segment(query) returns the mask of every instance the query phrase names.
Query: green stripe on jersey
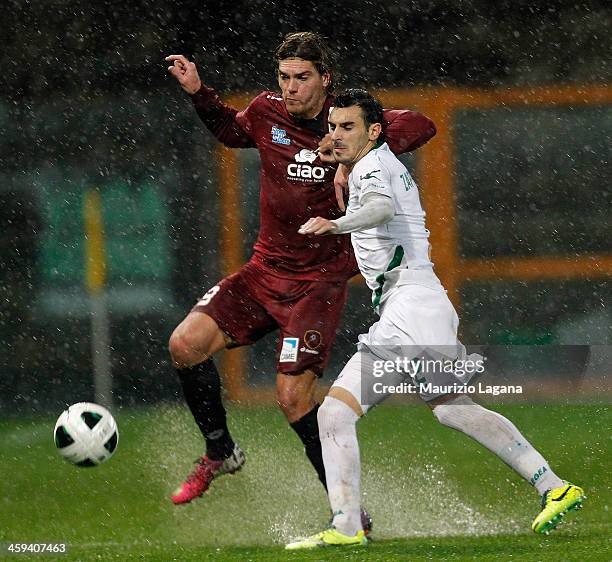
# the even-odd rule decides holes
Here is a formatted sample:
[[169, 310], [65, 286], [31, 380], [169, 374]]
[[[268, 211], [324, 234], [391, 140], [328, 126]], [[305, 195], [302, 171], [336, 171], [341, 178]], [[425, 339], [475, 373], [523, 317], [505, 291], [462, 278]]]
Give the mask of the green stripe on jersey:
[[374, 291], [374, 296], [372, 302], [372, 307], [377, 308], [380, 302], [382, 294], [385, 281], [385, 273], [390, 271], [399, 266], [404, 256], [404, 250], [402, 246], [398, 245], [395, 250], [394, 254], [385, 271], [377, 276], [376, 280], [379, 285]]

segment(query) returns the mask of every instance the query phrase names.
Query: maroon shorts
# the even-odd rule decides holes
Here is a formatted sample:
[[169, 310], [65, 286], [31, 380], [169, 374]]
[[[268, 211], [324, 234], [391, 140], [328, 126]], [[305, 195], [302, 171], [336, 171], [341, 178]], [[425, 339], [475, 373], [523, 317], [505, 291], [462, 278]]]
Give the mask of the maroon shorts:
[[330, 353], [347, 295], [347, 282], [324, 282], [282, 279], [248, 262], [236, 273], [224, 279], [212, 288], [198, 301], [193, 310], [206, 313], [214, 319], [221, 330], [234, 341], [231, 347], [251, 344], [272, 331], [280, 329], [279, 340], [277, 346], [277, 372], [298, 375], [308, 368], [320, 377], [329, 360]]

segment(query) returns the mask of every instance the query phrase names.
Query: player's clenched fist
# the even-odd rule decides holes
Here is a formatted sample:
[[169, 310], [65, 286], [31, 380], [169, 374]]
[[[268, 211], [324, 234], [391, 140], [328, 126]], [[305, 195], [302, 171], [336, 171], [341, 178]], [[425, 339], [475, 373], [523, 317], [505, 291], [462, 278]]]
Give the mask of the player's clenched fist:
[[191, 95], [195, 94], [201, 88], [201, 82], [195, 63], [191, 62], [183, 55], [170, 55], [165, 58], [165, 61], [174, 63], [168, 69], [169, 73], [175, 77], [185, 92]]
[[333, 142], [331, 138], [331, 134], [327, 133], [323, 139], [319, 143], [318, 150], [318, 154], [321, 161], [325, 163], [336, 163], [336, 159], [333, 152]]
[[320, 217], [311, 218], [299, 228], [298, 233], [303, 234], [316, 234], [314, 235], [332, 234], [337, 231], [338, 227], [333, 221]]

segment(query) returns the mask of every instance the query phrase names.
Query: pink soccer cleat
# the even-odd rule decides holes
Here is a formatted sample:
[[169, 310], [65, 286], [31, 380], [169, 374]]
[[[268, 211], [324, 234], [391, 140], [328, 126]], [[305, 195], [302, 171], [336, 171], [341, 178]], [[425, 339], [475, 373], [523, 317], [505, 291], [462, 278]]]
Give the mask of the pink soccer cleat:
[[188, 476], [186, 480], [175, 492], [171, 498], [174, 504], [182, 504], [187, 503], [200, 496], [207, 491], [210, 485], [215, 478], [224, 474], [232, 474], [241, 469], [245, 462], [245, 455], [241, 448], [236, 444], [232, 453], [228, 458], [221, 460], [211, 460], [207, 456], [203, 456], [196, 461], [196, 466]]

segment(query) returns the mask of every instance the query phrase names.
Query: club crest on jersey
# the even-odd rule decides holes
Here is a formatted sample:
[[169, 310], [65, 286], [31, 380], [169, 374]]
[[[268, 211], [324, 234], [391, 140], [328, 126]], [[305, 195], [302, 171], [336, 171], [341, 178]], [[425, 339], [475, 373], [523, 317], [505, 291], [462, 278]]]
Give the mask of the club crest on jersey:
[[319, 355], [319, 351], [316, 350], [321, 346], [322, 342], [322, 336], [320, 332], [316, 330], [306, 330], [304, 334], [303, 339], [305, 345], [300, 348], [300, 352], [302, 352], [315, 355]]
[[316, 153], [308, 149], [302, 149], [294, 155], [295, 163], [290, 163], [287, 168], [288, 179], [295, 181], [308, 181], [320, 182], [324, 181], [326, 169], [321, 166], [316, 166], [310, 165], [315, 161], [317, 157]]
[[287, 137], [287, 131], [279, 128], [273, 125], [271, 130], [272, 138], [272, 142], [278, 144], [287, 145], [291, 144], [291, 139]]
[[304, 334], [304, 343], [309, 349], [314, 350], [320, 347], [322, 343], [322, 336], [320, 332], [316, 330], [307, 330]]

